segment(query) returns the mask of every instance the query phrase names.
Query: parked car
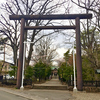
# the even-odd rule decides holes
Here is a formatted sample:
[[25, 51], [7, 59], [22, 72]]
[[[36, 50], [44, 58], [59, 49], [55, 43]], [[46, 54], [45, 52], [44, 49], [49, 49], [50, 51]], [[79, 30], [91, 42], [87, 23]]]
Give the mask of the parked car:
[[3, 79], [7, 78], [5, 79], [14, 79], [14, 76], [10, 76], [9, 74], [5, 75], [4, 74]]

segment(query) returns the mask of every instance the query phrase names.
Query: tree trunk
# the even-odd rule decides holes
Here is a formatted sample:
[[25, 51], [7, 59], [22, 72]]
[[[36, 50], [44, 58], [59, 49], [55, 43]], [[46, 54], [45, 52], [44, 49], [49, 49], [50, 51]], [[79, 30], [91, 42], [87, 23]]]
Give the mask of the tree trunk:
[[16, 46], [14, 46], [13, 49], [13, 53], [14, 65], [17, 66], [17, 59], [18, 61], [17, 56], [17, 50], [18, 50]]
[[[28, 57], [26, 60], [26, 69], [28, 65], [29, 67], [29, 65], [31, 58], [33, 50], [33, 45], [35, 44], [31, 43], [30, 46]], [[33, 35], [31, 41], [32, 42], [33, 42], [35, 37], [35, 30], [33, 31]]]

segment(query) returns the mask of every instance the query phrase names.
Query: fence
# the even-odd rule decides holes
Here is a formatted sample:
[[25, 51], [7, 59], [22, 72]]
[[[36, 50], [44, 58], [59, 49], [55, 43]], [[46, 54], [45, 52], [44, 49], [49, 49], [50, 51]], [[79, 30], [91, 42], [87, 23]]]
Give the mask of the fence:
[[[100, 81], [83, 81], [83, 86], [92, 87], [100, 87]], [[74, 82], [72, 81], [67, 81], [68, 86], [74, 86]]]
[[1, 83], [3, 79], [3, 75], [0, 75], [0, 81]]
[[96, 87], [100, 87], [100, 81], [83, 81], [83, 86], [87, 86]]
[[[2, 82], [2, 84], [11, 85], [16, 85], [17, 80], [15, 79], [4, 79], [0, 82]], [[32, 80], [30, 79], [24, 79], [24, 85], [32, 85]]]

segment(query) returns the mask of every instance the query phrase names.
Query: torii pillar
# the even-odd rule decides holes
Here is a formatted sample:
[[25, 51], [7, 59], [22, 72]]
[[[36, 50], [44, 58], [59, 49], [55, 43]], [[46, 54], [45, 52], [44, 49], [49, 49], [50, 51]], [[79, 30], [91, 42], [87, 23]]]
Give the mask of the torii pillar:
[[83, 90], [83, 86], [82, 73], [82, 65], [81, 52], [81, 42], [80, 29], [80, 20], [78, 16], [75, 20], [76, 20], [76, 59], [77, 73], [77, 88], [80, 92], [81, 91]]
[[24, 51], [23, 53], [24, 49], [24, 31], [25, 23], [25, 19], [23, 18], [21, 18], [21, 24], [20, 37], [20, 47], [19, 51], [20, 49], [19, 54], [18, 65], [17, 78], [17, 84], [16, 88], [20, 89], [21, 84], [22, 80], [22, 74], [23, 70], [22, 72], [23, 68], [23, 55]]

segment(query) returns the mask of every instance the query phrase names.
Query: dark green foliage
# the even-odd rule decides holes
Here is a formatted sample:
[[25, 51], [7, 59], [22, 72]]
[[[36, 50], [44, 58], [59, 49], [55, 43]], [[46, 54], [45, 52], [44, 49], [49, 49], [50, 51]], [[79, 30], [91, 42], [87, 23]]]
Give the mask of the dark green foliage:
[[37, 63], [36, 63], [33, 69], [34, 71], [34, 75], [37, 79], [38, 77], [40, 82], [41, 79], [45, 79], [45, 78], [50, 76], [51, 74], [51, 69], [47, 64], [43, 63], [40, 61]]
[[34, 68], [35, 73], [35, 77], [38, 78], [39, 78], [39, 80], [43, 78], [45, 78], [45, 69], [46, 65], [41, 62], [40, 62], [36, 64]]
[[17, 66], [10, 66], [10, 67], [12, 70], [8, 72], [10, 76], [12, 76], [16, 77], [17, 70]]
[[49, 65], [47, 68], [46, 66], [45, 75], [45, 76], [49, 78], [49, 77], [51, 74], [51, 67]]
[[82, 68], [83, 80], [85, 80], [90, 81], [88, 80], [92, 81], [90, 80], [95, 80], [95, 76], [94, 78], [95, 74], [95, 72], [93, 68], [89, 67], [84, 67]]
[[[63, 62], [58, 70], [58, 74], [60, 78], [64, 81], [72, 80], [71, 79], [71, 74], [73, 77], [73, 68], [71, 64], [70, 65], [69, 61], [71, 57], [70, 53], [69, 55], [70, 50], [68, 50], [65, 54], [64, 52], [64, 56], [65, 62]], [[67, 61], [67, 65], [66, 67], [66, 63]]]
[[65, 54], [64, 52], [64, 57], [65, 61], [69, 61], [68, 60], [70, 56], [69, 54], [70, 50], [68, 50]]
[[89, 60], [88, 61], [88, 57], [84, 55], [83, 57], [82, 55], [82, 68], [83, 80], [88, 80], [86, 81], [92, 80], [96, 80], [95, 75], [96, 77], [95, 70], [92, 66]]
[[61, 67], [58, 69], [58, 75], [61, 76], [59, 77], [63, 79], [63, 81], [67, 81], [71, 79], [71, 75], [73, 75], [73, 68], [71, 66], [67, 66], [66, 68], [66, 63], [62, 63]]
[[32, 79], [33, 77], [34, 72], [33, 71], [33, 67], [32, 66], [28, 66], [25, 71], [25, 79]]

